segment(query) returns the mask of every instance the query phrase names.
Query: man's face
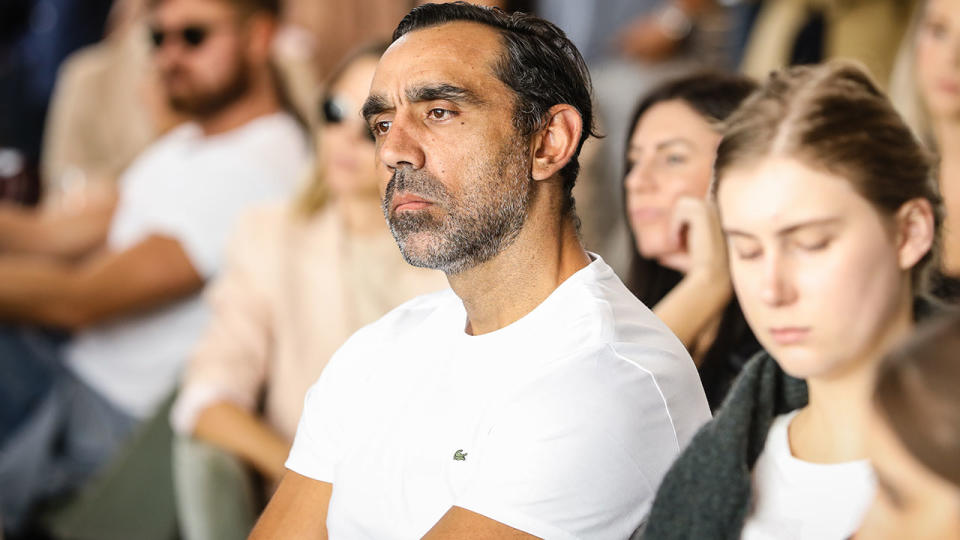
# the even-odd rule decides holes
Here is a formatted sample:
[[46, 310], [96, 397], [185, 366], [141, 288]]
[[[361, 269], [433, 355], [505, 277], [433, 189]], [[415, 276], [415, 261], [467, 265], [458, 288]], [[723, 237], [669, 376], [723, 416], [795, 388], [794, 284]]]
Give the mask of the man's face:
[[245, 54], [243, 24], [235, 10], [226, 2], [219, 0], [164, 0], [151, 13], [149, 22], [154, 46], [154, 57], [165, 92], [173, 109], [195, 117], [202, 117], [214, 114], [246, 93], [249, 85], [249, 65]]
[[395, 42], [382, 58], [378, 66], [364, 113], [377, 138], [377, 158], [384, 213], [406, 261], [416, 266], [434, 268], [453, 275], [495, 257], [514, 240], [524, 224], [531, 196], [529, 141], [513, 128], [514, 93], [494, 75], [493, 66], [504, 47], [495, 31], [481, 24], [457, 22], [411, 32]]

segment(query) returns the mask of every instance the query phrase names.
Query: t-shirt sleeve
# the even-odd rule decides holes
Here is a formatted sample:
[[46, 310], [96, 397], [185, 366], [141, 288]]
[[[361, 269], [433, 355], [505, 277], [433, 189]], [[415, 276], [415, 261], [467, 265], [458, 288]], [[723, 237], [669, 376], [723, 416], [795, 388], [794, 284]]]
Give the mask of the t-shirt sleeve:
[[455, 501], [456, 505], [534, 535], [546, 538], [628, 538], [648, 511], [659, 480], [679, 451], [675, 431], [666, 406], [651, 375], [634, 365], [623, 362], [612, 368], [601, 359], [590, 371], [566, 373], [558, 380], [545, 381], [511, 401], [495, 423], [483, 448], [477, 453], [478, 463], [471, 481]]
[[316, 480], [333, 483], [336, 464], [338, 463], [345, 443], [344, 420], [343, 413], [349, 409], [349, 403], [345, 403], [343, 390], [348, 383], [343, 369], [348, 362], [344, 358], [350, 355], [351, 339], [346, 344], [334, 354], [316, 382], [307, 392], [302, 413], [291, 450], [285, 465], [289, 469], [299, 474]]
[[212, 172], [205, 182], [198, 182], [195, 190], [183, 196], [173, 207], [154, 212], [148, 219], [150, 228], [156, 233], [170, 236], [178, 240], [197, 272], [208, 279], [217, 274], [224, 258], [228, 241], [240, 215], [255, 206], [279, 200], [289, 195], [289, 184], [260, 167], [253, 166], [243, 167], [238, 163]]

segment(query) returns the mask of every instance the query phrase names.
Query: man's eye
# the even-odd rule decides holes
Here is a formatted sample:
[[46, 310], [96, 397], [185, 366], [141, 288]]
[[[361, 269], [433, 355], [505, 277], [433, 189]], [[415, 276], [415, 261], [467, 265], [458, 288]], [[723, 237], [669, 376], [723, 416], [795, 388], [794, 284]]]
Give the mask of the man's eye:
[[434, 108], [428, 111], [428, 117], [434, 120], [444, 120], [450, 117], [454, 112], [445, 109], [439, 108]]
[[388, 121], [380, 121], [373, 124], [372, 130], [375, 135], [385, 135], [389, 130], [392, 122]]

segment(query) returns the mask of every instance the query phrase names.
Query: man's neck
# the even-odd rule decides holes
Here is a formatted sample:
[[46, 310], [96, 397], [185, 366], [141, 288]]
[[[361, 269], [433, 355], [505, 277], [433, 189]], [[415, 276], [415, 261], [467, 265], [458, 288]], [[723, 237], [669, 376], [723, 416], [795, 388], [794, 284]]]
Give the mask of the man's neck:
[[274, 85], [268, 74], [262, 74], [252, 82], [248, 92], [216, 113], [196, 120], [206, 137], [229, 132], [242, 126], [258, 117], [270, 115], [280, 111], [280, 102]]
[[507, 326], [528, 314], [542, 302], [565, 280], [590, 263], [590, 258], [580, 243], [573, 221], [565, 216], [546, 222], [529, 218], [514, 242], [491, 260], [458, 274], [449, 276], [451, 287], [463, 302], [468, 318], [466, 331], [473, 335], [489, 333]]

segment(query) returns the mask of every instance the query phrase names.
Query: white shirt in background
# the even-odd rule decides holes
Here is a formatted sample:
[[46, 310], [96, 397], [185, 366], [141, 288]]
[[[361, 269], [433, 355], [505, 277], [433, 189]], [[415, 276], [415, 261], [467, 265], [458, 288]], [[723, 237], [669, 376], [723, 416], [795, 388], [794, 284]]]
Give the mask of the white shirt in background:
[[[124, 173], [119, 183], [120, 197], [107, 240], [108, 249], [120, 252], [155, 234], [177, 238], [197, 272], [207, 280], [218, 271], [231, 229], [238, 215], [257, 204], [289, 197], [308, 158], [308, 147], [303, 130], [290, 115], [279, 113], [258, 118], [230, 132], [205, 137], [197, 124], [182, 125], [152, 144]], [[67, 364], [84, 382], [132, 417], [145, 417], [173, 390], [181, 369], [197, 339], [206, 327], [207, 311], [198, 294], [139, 315], [122, 318], [84, 330], [69, 343], [66, 350]]]
[[845, 540], [856, 532], [873, 498], [875, 491], [875, 478], [868, 461], [864, 460], [834, 464], [819, 464], [803, 461], [793, 456], [789, 446], [788, 427], [799, 410], [776, 417], [768, 434], [764, 449], [755, 465], [752, 476], [754, 504], [741, 535], [744, 540]]
[[461, 300], [450, 290], [417, 298], [354, 334], [332, 359], [309, 393], [287, 466], [301, 475], [334, 484], [326, 525], [332, 539], [421, 538], [454, 504], [544, 539], [627, 538], [648, 512], [659, 482], [678, 453], [710, 415], [695, 366], [681, 343], [656, 316], [632, 295], [601, 258], [595, 260], [568, 279], [528, 315], [500, 330], [477, 336], [465, 334], [466, 314]]

